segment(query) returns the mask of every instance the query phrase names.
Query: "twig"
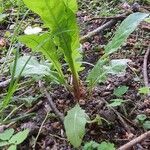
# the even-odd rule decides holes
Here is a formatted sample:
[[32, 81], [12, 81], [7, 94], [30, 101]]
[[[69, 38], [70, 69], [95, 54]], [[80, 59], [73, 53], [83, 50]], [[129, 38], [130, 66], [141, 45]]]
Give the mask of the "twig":
[[150, 131], [147, 132], [132, 140], [126, 144], [120, 147], [118, 150], [128, 150], [129, 149], [136, 144], [149, 137], [150, 137]]
[[64, 141], [66, 141], [68, 140], [64, 138], [54, 134], [48, 134], [51, 136]]
[[[128, 123], [132, 125], [130, 126], [137, 127], [137, 125], [124, 116], [122, 114], [122, 118], [124, 118], [124, 120]], [[128, 116], [129, 116], [129, 115], [128, 114]]]
[[39, 81], [39, 87], [40, 87], [42, 91], [44, 91], [45, 94], [47, 98], [49, 104], [51, 108], [54, 112], [59, 118], [63, 123], [64, 117], [64, 116], [56, 107], [50, 95], [47, 91], [45, 87], [43, 85], [41, 81]]
[[118, 20], [122, 20], [126, 18], [126, 17], [132, 13], [132, 11], [127, 11], [127, 12], [120, 15], [108, 17], [99, 17], [90, 19], [89, 21], [100, 19], [102, 19], [111, 20], [109, 21], [103, 25], [94, 30], [90, 32], [86, 35], [82, 36], [80, 39], [80, 43], [83, 43], [87, 40], [93, 36], [106, 29], [107, 28], [109, 28], [116, 24]]
[[25, 113], [26, 114], [31, 113], [39, 108], [43, 103], [43, 101], [40, 101], [36, 104]]
[[[127, 124], [118, 112], [118, 111], [113, 108], [114, 107], [110, 107], [108, 108], [112, 109], [117, 116], [120, 121], [120, 122], [122, 125], [122, 127], [123, 125], [125, 129], [131, 138], [132, 134], [133, 135], [131, 131], [130, 130], [129, 126]], [[103, 98], [103, 100], [108, 106], [109, 103], [105, 100]]]
[[150, 46], [149, 46], [145, 54], [144, 58], [143, 69], [143, 73], [144, 83], [146, 87], [149, 87], [148, 74], [147, 69], [148, 59], [150, 52]]
[[150, 11], [150, 6], [142, 6], [142, 8], [147, 10]]
[[130, 137], [133, 135], [131, 131], [130, 130], [129, 126], [127, 124], [118, 112], [118, 111], [111, 107], [111, 108], [117, 116], [120, 121], [121, 124], [123, 125], [129, 136]]
[[4, 132], [5, 129], [9, 128], [15, 124], [17, 122], [15, 121], [12, 122], [7, 125], [4, 125], [0, 124], [0, 133]]
[[86, 35], [81, 37], [80, 40], [81, 43], [83, 43], [87, 40], [93, 36], [97, 34], [101, 31], [103, 31], [103, 30], [112, 26], [115, 24], [116, 24], [117, 21], [112, 19], [112, 20], [109, 21], [103, 25], [90, 32]]
[[127, 17], [128, 14], [129, 16], [129, 13], [125, 13], [123, 14], [119, 15], [121, 14], [115, 16], [101, 17], [95, 17], [87, 21], [90, 21], [102, 19], [110, 20], [113, 19], [117, 20], [121, 20]]
[[10, 83], [11, 79], [7, 79], [9, 80], [6, 80], [2, 82], [0, 82], [0, 88], [4, 88], [5, 87]]
[[46, 121], [48, 117], [49, 113], [48, 111], [41, 125], [37, 135], [34, 142], [33, 146], [33, 150], [35, 150], [35, 147], [40, 134], [44, 124]]

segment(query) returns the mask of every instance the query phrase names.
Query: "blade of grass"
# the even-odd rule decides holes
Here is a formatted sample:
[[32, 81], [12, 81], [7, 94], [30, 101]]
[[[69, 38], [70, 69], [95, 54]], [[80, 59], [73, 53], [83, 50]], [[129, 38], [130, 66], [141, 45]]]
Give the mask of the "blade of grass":
[[15, 61], [14, 63], [13, 70], [11, 80], [9, 87], [8, 92], [2, 103], [0, 110], [1, 113], [6, 107], [7, 107], [10, 102], [13, 95], [17, 88], [18, 81], [20, 80], [21, 75], [27, 64], [30, 60], [32, 56], [32, 55], [29, 57], [22, 69], [18, 77], [18, 78], [15, 79], [15, 73], [17, 61], [18, 56], [17, 58], [18, 55], [16, 51]]
[[13, 46], [14, 41], [15, 43], [15, 39], [17, 35], [22, 23], [27, 15], [29, 11], [28, 9], [24, 14], [24, 16], [23, 16], [21, 21], [19, 21], [20, 9], [21, 11], [20, 4], [18, 10], [17, 16], [16, 19], [15, 23], [16, 21], [16, 27], [10, 41], [10, 45], [6, 55], [6, 58], [4, 62], [1, 66], [0, 71], [0, 76], [2, 74], [6, 65], [6, 63], [11, 53]]
[[24, 104], [24, 103], [19, 106], [20, 107], [15, 107], [7, 116], [3, 121], [4, 122], [6, 122], [14, 112], [21, 108]]

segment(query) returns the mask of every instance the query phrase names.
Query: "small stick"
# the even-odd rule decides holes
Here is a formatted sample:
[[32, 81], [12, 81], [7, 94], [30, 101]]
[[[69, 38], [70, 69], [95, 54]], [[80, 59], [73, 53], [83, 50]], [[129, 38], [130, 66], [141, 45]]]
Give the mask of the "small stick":
[[[129, 126], [127, 124], [118, 112], [118, 111], [113, 108], [114, 107], [110, 107], [108, 108], [112, 109], [117, 116], [120, 121], [120, 122], [122, 125], [123, 127], [124, 125], [125, 130], [126, 130], [130, 137], [129, 138], [133, 135], [131, 131], [130, 130]], [[108, 105], [109, 104], [106, 100], [102, 100]]]
[[142, 6], [143, 9], [146, 9], [150, 11], [150, 6]]
[[122, 124], [129, 135], [129, 138], [133, 135], [131, 131], [130, 130], [129, 126], [127, 124], [118, 112], [118, 111], [111, 107], [111, 108], [118, 117], [118, 119], [119, 119], [121, 124]]
[[48, 117], [49, 113], [48, 111], [41, 125], [37, 135], [34, 142], [33, 146], [33, 150], [35, 150], [36, 144], [41, 132], [45, 122], [46, 122], [46, 121]]
[[81, 44], [85, 42], [87, 40], [93, 36], [106, 29], [107, 28], [109, 28], [116, 24], [118, 20], [122, 20], [126, 18], [126, 17], [132, 13], [132, 11], [127, 11], [127, 12], [120, 15], [115, 16], [113, 17], [114, 16], [110, 17], [101, 17], [93, 18], [90, 20], [88, 21], [91, 21], [97, 19], [102, 19], [111, 20], [109, 21], [103, 25], [90, 32], [86, 35], [85, 35], [80, 38], [80, 42]]
[[93, 36], [97, 34], [101, 31], [103, 31], [103, 30], [112, 26], [115, 24], [116, 24], [117, 21], [112, 19], [112, 20], [109, 21], [103, 25], [90, 32], [86, 35], [81, 37], [80, 40], [81, 43], [83, 43], [87, 40]]
[[150, 131], [148, 131], [138, 137], [132, 140], [126, 144], [120, 147], [118, 150], [127, 150], [131, 148], [131, 147], [145, 139], [150, 137]]
[[54, 134], [48, 134], [51, 136], [64, 141], [67, 141], [67, 139]]
[[39, 81], [39, 87], [40, 87], [42, 91], [44, 91], [45, 94], [47, 98], [48, 102], [50, 106], [54, 112], [59, 118], [63, 123], [64, 120], [64, 116], [56, 107], [56, 106], [53, 101], [50, 95], [47, 91], [45, 87], [43, 85], [41, 81]]
[[15, 124], [17, 122], [15, 121], [12, 122], [7, 125], [4, 125], [0, 124], [0, 133], [4, 132], [5, 129], [9, 128]]
[[147, 69], [148, 59], [150, 52], [150, 46], [149, 46], [145, 54], [144, 58], [143, 69], [143, 73], [144, 83], [146, 87], [149, 87], [148, 74]]
[[39, 108], [43, 103], [43, 101], [40, 101], [36, 104], [25, 113], [26, 114], [31, 113]]
[[95, 17], [89, 20], [90, 21], [102, 19], [111, 20], [111, 19], [120, 20], [125, 19], [129, 13], [125, 13], [123, 14], [114, 16], [104, 17]]

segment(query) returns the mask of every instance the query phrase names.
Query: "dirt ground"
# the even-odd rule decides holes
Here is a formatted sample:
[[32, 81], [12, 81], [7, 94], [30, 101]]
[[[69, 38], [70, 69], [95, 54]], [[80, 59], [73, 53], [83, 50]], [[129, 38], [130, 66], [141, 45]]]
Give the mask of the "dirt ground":
[[[130, 35], [127, 41], [117, 53], [111, 56], [111, 59], [124, 58], [132, 60], [130, 67], [128, 67], [124, 76], [109, 76], [108, 80], [105, 83], [101, 84], [94, 88], [90, 95], [86, 90], [86, 97], [80, 102], [81, 106], [93, 120], [98, 115], [107, 120], [108, 122], [102, 120], [102, 125], [98, 125], [97, 123], [86, 125], [86, 134], [83, 141], [83, 144], [91, 140], [96, 142], [107, 141], [114, 143], [116, 148], [130, 141], [130, 136], [134, 135], [135, 137], [142, 134], [146, 131], [135, 119], [138, 114], [145, 114], [149, 120], [150, 118], [150, 97], [138, 93], [139, 88], [144, 86], [143, 77], [143, 62], [145, 53], [150, 43], [150, 23], [142, 22], [136, 31]], [[30, 134], [26, 141], [18, 147], [21, 150], [32, 149], [32, 145], [40, 126], [46, 115], [46, 109], [49, 109], [51, 113], [49, 116], [42, 129], [36, 145], [36, 150], [71, 150], [75, 149], [67, 142], [64, 129], [63, 124], [53, 112], [47, 103], [46, 97], [40, 92], [38, 83], [31, 80], [28, 84], [24, 84], [23, 88], [16, 92], [15, 93], [12, 104], [20, 105], [23, 101], [19, 101], [14, 97], [26, 98], [31, 96], [37, 99], [28, 107], [24, 106], [12, 116], [18, 117], [24, 115], [27, 111], [31, 112], [31, 115], [24, 117], [12, 126], [18, 131], [25, 128], [30, 128], [31, 130]], [[82, 44], [83, 50], [84, 61], [93, 64], [95, 64], [99, 58], [103, 55], [104, 45], [110, 40], [114, 33], [114, 32], [120, 23], [119, 21], [116, 25], [101, 32]], [[99, 10], [95, 10], [95, 13], [93, 12], [94, 8], [88, 9], [88, 2], [84, 2], [80, 2], [80, 8], [77, 15], [81, 32], [81, 36], [98, 27], [106, 22], [106, 19], [100, 19], [91, 21], [87, 21], [96, 15]], [[69, 109], [75, 105], [74, 99], [71, 93], [70, 93], [63, 87], [59, 85], [53, 85], [49, 88], [49, 82], [45, 82], [47, 89], [51, 95], [59, 111], [65, 115]], [[123, 85], [128, 86], [128, 91], [121, 98], [127, 101], [123, 104], [123, 108], [119, 106], [112, 109], [107, 106], [111, 99], [117, 98], [113, 93], [114, 89]], [[134, 146], [135, 150], [150, 150], [150, 139], [147, 139]], [[85, 69], [80, 74], [81, 80], [83, 81], [92, 67], [88, 64], [84, 64]], [[1, 24], [0, 27], [1, 38], [5, 37], [5, 33], [10, 25], [5, 22], [5, 24]], [[2, 81], [7, 80], [10, 74], [6, 71], [3, 76]], [[23, 46], [21, 52], [25, 54], [30, 52], [30, 50]], [[6, 52], [0, 51], [0, 63], [1, 63]], [[2, 88], [0, 94], [5, 93], [7, 88]], [[148, 75], [150, 79], [150, 63], [148, 66]], [[6, 48], [10, 47], [8, 40]], [[125, 124], [120, 120], [119, 115], [125, 123]], [[20, 81], [27, 81], [27, 79], [23, 79]], [[116, 9], [117, 5], [115, 5]], [[42, 103], [38, 102], [42, 101]]]

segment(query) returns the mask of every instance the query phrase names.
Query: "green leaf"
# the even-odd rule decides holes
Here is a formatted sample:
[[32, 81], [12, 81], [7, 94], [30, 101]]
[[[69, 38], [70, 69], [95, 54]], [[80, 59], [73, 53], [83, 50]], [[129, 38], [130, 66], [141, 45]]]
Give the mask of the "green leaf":
[[45, 0], [39, 1], [35, 0], [29, 1], [31, 0], [23, 0], [24, 2], [27, 6], [29, 8], [40, 16], [47, 26], [49, 26], [51, 29], [57, 27], [54, 25], [59, 24], [60, 24], [65, 16], [61, 14], [65, 14], [65, 9], [64, 2], [61, 0], [56, 0], [58, 1], [52, 0]]
[[99, 144], [98, 149], [99, 150], [116, 150], [113, 143], [107, 142], [101, 142], [103, 143]]
[[114, 90], [113, 94], [118, 97], [120, 97], [128, 91], [128, 87], [126, 86], [119, 86], [118, 88], [114, 89]]
[[94, 141], [89, 141], [91, 142], [86, 143], [83, 148], [83, 150], [115, 150], [114, 144], [109, 142], [101, 142], [100, 144]]
[[120, 47], [126, 40], [130, 34], [134, 31], [141, 21], [142, 21], [147, 17], [148, 17], [149, 14], [147, 14], [138, 12], [133, 14], [132, 14], [127, 17], [121, 24], [116, 32], [114, 37], [112, 38], [111, 42], [108, 43], [105, 47], [105, 53], [110, 54], [118, 50]]
[[147, 118], [148, 117], [144, 114], [140, 114], [136, 116], [136, 120], [137, 120], [141, 123], [143, 123]]
[[106, 70], [104, 69], [104, 65], [108, 64], [107, 63], [107, 59], [103, 60], [104, 59], [99, 59], [99, 61], [97, 63], [88, 75], [87, 80], [89, 88], [90, 87], [94, 87], [97, 83], [104, 82], [105, 82], [107, 78], [107, 74], [108, 75]]
[[142, 94], [149, 94], [150, 92], [150, 88], [148, 87], [142, 87], [139, 89], [139, 93]]
[[81, 64], [82, 56], [81, 56], [79, 48], [80, 48], [79, 38], [79, 34], [78, 27], [76, 22], [76, 18], [74, 13], [73, 13], [68, 10], [67, 13], [68, 13], [67, 17], [61, 25], [63, 27], [60, 32], [58, 36], [58, 43], [57, 43], [62, 50], [64, 54], [65, 59], [68, 64], [69, 68], [71, 71], [73, 75], [77, 75], [77, 71], [78, 72], [82, 70]]
[[116, 75], [121, 76], [119, 75], [124, 75], [126, 71], [128, 61], [129, 62], [131, 62], [131, 60], [127, 59], [114, 59], [110, 61], [110, 65], [105, 67], [104, 65], [104, 67], [107, 71], [109, 74]]
[[61, 69], [61, 65], [58, 59], [56, 46], [55, 45], [51, 38], [51, 35], [48, 33], [44, 33], [46, 34], [38, 35], [27, 35], [21, 36], [19, 37], [19, 41], [25, 44], [34, 51], [42, 52], [46, 57], [49, 60], [53, 63], [54, 67], [57, 71], [59, 75], [60, 82], [63, 84], [65, 83], [65, 81], [63, 73]]
[[17, 146], [16, 145], [12, 145], [7, 149], [10, 150], [17, 150]]
[[0, 139], [4, 141], [7, 140], [9, 140], [12, 136], [14, 132], [14, 129], [10, 128], [12, 129], [8, 129], [6, 130], [2, 133], [0, 133]]
[[[26, 45], [34, 51], [43, 52], [43, 51], [47, 51], [51, 50], [51, 49], [56, 50], [55, 46], [51, 38], [51, 34], [49, 33], [45, 33], [43, 34], [37, 35], [33, 34], [29, 35], [25, 35], [19, 36], [18, 40]], [[56, 57], [55, 60], [57, 57], [56, 52], [52, 51], [50, 51], [50, 54], [49, 55], [54, 57], [54, 56]]]
[[0, 141], [0, 147], [1, 147], [11, 144], [9, 142], [5, 141]]
[[74, 13], [77, 12], [78, 9], [77, 2], [76, 0], [63, 0], [66, 6], [71, 9]]
[[102, 119], [97, 113], [96, 116], [94, 120], [92, 121], [95, 122], [99, 125], [102, 125]]
[[6, 14], [0, 14], [0, 22], [4, 20], [8, 15]]
[[[21, 75], [22, 76], [31, 76], [36, 75], [43, 76], [50, 75], [50, 67], [49, 67], [46, 65], [40, 64], [35, 57], [31, 57], [31, 58], [25, 67]], [[30, 57], [31, 56], [23, 56], [19, 58], [17, 62], [16, 67], [15, 77], [19, 77], [20, 73], [22, 70], [24, 66]], [[11, 69], [9, 70], [12, 70], [14, 62], [11, 66]], [[11, 72], [12, 74], [12, 71]]]
[[25, 102], [25, 106], [28, 107], [32, 107], [33, 103], [37, 101], [39, 99], [40, 95], [34, 97], [32, 96], [22, 97], [18, 98], [17, 96], [17, 98], [13, 97], [13, 101], [21, 100], [24, 104]]
[[108, 64], [108, 59], [106, 58], [104, 59], [99, 59], [99, 60], [89, 74], [88, 73], [87, 82], [89, 83], [88, 86], [93, 87], [98, 83], [105, 82], [107, 79], [108, 74], [113, 74], [113, 75], [117, 74], [118, 76], [124, 74], [127, 66], [127, 63], [131, 61], [127, 59], [115, 59], [110, 61], [110, 64]]
[[145, 19], [146, 22], [150, 23], [150, 17], [148, 18]]
[[21, 131], [19, 132], [12, 136], [12, 137], [9, 141], [9, 143], [17, 145], [23, 142], [27, 137], [29, 133], [29, 129], [25, 129], [27, 130]]
[[[23, 0], [26, 5], [33, 11], [39, 15], [45, 23], [50, 29], [55, 43], [62, 51], [64, 55], [65, 59], [68, 64], [69, 68], [72, 71], [74, 83], [78, 84], [78, 72], [82, 69], [80, 60], [82, 58], [80, 53], [78, 49], [80, 47], [79, 38], [79, 33], [77, 24], [76, 20], [76, 16], [72, 10], [76, 7], [76, 5], [75, 7], [76, 2], [72, 0], [72, 5], [69, 1], [57, 0], [58, 1], [52, 0], [45, 0], [41, 1], [33, 0], [32, 1], [28, 0]], [[57, 52], [52, 49], [48, 50], [51, 51]]]
[[108, 106], [113, 107], [119, 106], [123, 104], [124, 102], [125, 104], [125, 101], [121, 99], [112, 99], [112, 101], [111, 99], [112, 103], [108, 104]]
[[85, 144], [83, 148], [83, 150], [97, 150], [97, 149], [99, 145], [100, 144], [94, 141], [91, 141], [86, 143]]
[[68, 111], [68, 113], [64, 120], [64, 124], [66, 132], [67, 137], [70, 142], [73, 146], [77, 148], [81, 145], [82, 139], [85, 133], [85, 127], [87, 120], [88, 117], [84, 110], [82, 110], [78, 104], [75, 107]]
[[[105, 53], [103, 57], [99, 59], [97, 63], [89, 74], [87, 78], [88, 83], [89, 81], [89, 86], [93, 87], [95, 85], [101, 80], [104, 82], [107, 78], [107, 74], [109, 73], [116, 74], [120, 73], [122, 71], [124, 72], [126, 68], [127, 62], [125, 61], [119, 60], [111, 61], [111, 64], [108, 66], [106, 66], [105, 61], [106, 58], [112, 53], [118, 50], [122, 44], [123, 44], [130, 34], [134, 31], [141, 21], [143, 21], [148, 15], [149, 14], [141, 13], [135, 13], [130, 15], [121, 23], [121, 24], [119, 28], [116, 32], [114, 37], [113, 37], [112, 41], [108, 43], [105, 47]], [[120, 63], [122, 64], [119, 64]]]
[[150, 129], [150, 121], [146, 121], [143, 123], [143, 127], [148, 130]]

